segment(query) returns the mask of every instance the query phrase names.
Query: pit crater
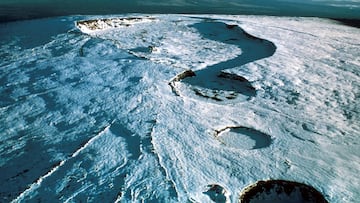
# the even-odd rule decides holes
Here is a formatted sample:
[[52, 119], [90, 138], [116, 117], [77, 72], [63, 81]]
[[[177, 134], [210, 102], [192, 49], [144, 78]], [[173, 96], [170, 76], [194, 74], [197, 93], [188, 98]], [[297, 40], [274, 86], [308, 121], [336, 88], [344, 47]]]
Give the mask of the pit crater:
[[279, 203], [329, 203], [322, 194], [313, 187], [302, 183], [284, 180], [268, 180], [264, 181], [259, 181], [249, 186], [242, 191], [239, 202], [244, 203], [270, 203], [274, 202]]
[[216, 130], [216, 134], [215, 135], [216, 139], [226, 146], [233, 148], [250, 150], [257, 149], [265, 148], [270, 146], [273, 140], [271, 136], [261, 132], [255, 129], [241, 126], [237, 126], [233, 127], [228, 127], [218, 130]]

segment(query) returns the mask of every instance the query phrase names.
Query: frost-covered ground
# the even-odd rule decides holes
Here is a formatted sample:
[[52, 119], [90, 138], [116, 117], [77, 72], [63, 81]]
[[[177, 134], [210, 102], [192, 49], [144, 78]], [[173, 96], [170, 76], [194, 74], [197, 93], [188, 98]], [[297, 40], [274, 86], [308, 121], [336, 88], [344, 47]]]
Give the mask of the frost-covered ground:
[[127, 16], [74, 16], [0, 24], [0, 198], [0, 202], [52, 202], [56, 201], [69, 202], [89, 201], [94, 202], [213, 202], [237, 202], [243, 189], [259, 180], [277, 179], [294, 181], [312, 186], [323, 194], [329, 202], [356, 202], [360, 197], [360, 68], [360, 29], [342, 25], [335, 21], [313, 18], [299, 18], [244, 16], [131, 15]]

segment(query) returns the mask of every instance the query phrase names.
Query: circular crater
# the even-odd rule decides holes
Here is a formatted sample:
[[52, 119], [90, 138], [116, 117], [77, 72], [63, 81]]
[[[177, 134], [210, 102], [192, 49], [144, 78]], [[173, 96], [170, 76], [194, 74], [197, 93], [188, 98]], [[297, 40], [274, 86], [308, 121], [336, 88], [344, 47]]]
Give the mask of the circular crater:
[[229, 147], [241, 149], [247, 149], [247, 150], [264, 148], [270, 146], [272, 142], [272, 140], [271, 136], [254, 129], [245, 127], [226, 127], [226, 128], [219, 130], [216, 131], [216, 137], [220, 142]]
[[321, 193], [311, 186], [301, 183], [283, 180], [269, 180], [265, 181], [259, 181], [254, 184], [249, 186], [242, 191], [240, 198], [240, 203], [270, 203], [274, 202], [279, 203], [328, 203], [328, 202]]
[[202, 70], [194, 72], [190, 70], [179, 74], [173, 79], [174, 82], [181, 81], [188, 86], [189, 89], [193, 91], [189, 94], [194, 94], [199, 97], [212, 101], [219, 102], [225, 102], [236, 103], [249, 100], [256, 96], [256, 90], [248, 80], [241, 76], [235, 74], [223, 72], [217, 73], [213, 73], [212, 71]]

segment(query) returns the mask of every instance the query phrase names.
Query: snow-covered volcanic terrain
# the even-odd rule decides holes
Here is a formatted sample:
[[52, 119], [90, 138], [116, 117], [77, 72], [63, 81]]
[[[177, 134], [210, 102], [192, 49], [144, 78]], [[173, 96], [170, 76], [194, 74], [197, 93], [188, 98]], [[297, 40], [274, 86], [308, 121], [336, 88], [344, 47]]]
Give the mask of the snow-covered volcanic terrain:
[[[335, 21], [315, 18], [299, 18], [244, 16], [125, 15], [121, 16], [73, 16], [0, 24], [0, 202], [168, 202], [238, 202], [248, 186], [262, 180], [286, 180], [308, 185], [322, 194], [328, 202], [357, 202], [360, 198], [360, 29], [343, 25]], [[289, 193], [299, 197], [292, 202], [307, 202], [300, 189], [288, 190], [288, 182], [274, 181], [286, 189], [270, 189], [271, 196], [279, 202], [289, 201]], [[270, 200], [262, 193], [257, 200]]]

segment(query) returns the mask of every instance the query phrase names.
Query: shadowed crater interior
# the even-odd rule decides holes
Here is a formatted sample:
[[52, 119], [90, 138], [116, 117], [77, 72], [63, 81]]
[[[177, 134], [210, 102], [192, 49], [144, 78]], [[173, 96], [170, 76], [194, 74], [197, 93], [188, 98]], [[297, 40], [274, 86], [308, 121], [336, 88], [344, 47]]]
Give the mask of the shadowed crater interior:
[[327, 201], [321, 193], [311, 186], [301, 183], [283, 180], [268, 180], [266, 181], [259, 181], [243, 190], [240, 197], [240, 202], [243, 203], [290, 203], [328, 203]]
[[216, 184], [212, 184], [207, 186], [207, 191], [202, 193], [208, 195], [211, 200], [217, 203], [224, 203], [228, 202], [229, 195], [227, 191], [221, 186]]

